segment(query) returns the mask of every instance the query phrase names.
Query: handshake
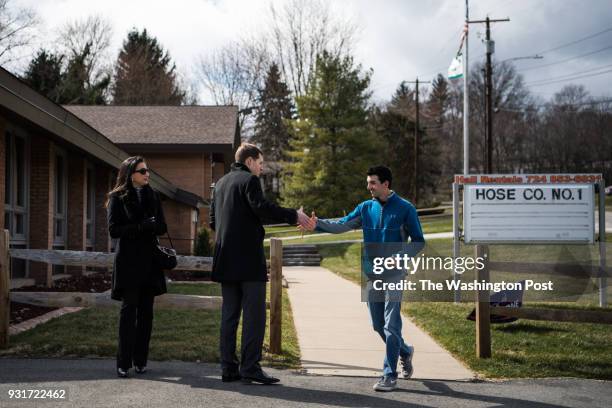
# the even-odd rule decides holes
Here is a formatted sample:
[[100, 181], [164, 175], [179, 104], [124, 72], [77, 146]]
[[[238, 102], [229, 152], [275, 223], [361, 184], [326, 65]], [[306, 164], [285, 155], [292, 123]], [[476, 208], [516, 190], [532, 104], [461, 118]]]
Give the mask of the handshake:
[[316, 227], [318, 218], [316, 216], [313, 210], [310, 217], [304, 213], [302, 206], [297, 212], [298, 218], [298, 229], [302, 231], [313, 231]]

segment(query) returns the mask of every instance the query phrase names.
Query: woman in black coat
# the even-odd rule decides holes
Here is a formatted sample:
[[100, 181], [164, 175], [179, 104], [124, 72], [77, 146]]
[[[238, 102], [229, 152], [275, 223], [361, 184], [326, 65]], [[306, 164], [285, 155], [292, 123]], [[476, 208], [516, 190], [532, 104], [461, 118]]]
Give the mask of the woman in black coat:
[[128, 371], [134, 364], [136, 373], [143, 374], [146, 370], [150, 338], [152, 329], [154, 296], [166, 293], [166, 282], [162, 269], [153, 263], [153, 251], [158, 242], [157, 236], [168, 232], [159, 196], [149, 185], [149, 173], [143, 157], [135, 156], [125, 160], [120, 167], [115, 186], [108, 194], [107, 209], [109, 231], [111, 238], [116, 240], [116, 255], [113, 269], [111, 298], [122, 301], [119, 323], [119, 336], [117, 358], [117, 376], [124, 378], [128, 376]]

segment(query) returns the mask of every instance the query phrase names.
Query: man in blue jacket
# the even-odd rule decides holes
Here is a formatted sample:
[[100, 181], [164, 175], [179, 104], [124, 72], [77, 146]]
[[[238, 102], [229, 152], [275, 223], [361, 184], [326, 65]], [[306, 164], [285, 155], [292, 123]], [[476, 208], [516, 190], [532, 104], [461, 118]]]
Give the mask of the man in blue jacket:
[[[369, 169], [367, 173], [367, 187], [373, 199], [362, 202], [348, 215], [336, 221], [319, 219], [313, 214], [310, 225], [303, 229], [324, 231], [331, 233], [342, 233], [359, 228], [363, 230], [364, 245], [366, 250], [385, 246], [389, 249], [403, 247], [410, 237], [409, 254], [414, 257], [424, 246], [424, 239], [420, 223], [414, 206], [391, 190], [392, 176], [390, 169], [384, 166], [377, 166]], [[376, 391], [391, 391], [397, 387], [397, 361], [401, 361], [403, 378], [410, 378], [413, 370], [412, 365], [413, 347], [405, 343], [402, 337], [401, 302], [402, 291], [385, 291], [381, 293], [374, 293], [372, 282], [374, 276], [371, 272], [371, 265], [364, 265], [365, 273], [368, 280], [368, 307], [374, 329], [386, 343], [386, 350], [382, 378], [373, 386]], [[390, 279], [399, 280], [406, 273], [403, 272]], [[380, 295], [379, 299], [374, 299]]]

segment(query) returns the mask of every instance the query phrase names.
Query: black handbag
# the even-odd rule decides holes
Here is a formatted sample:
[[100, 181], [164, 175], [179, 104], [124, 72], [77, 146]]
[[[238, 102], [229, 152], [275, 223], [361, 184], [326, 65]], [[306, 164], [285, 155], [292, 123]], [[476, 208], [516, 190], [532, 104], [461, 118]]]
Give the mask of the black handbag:
[[156, 265], [163, 270], [169, 270], [174, 269], [177, 265], [177, 255], [172, 242], [169, 234], [167, 234], [170, 244], [172, 248], [168, 248], [160, 245], [158, 238], [154, 249], [153, 260]]

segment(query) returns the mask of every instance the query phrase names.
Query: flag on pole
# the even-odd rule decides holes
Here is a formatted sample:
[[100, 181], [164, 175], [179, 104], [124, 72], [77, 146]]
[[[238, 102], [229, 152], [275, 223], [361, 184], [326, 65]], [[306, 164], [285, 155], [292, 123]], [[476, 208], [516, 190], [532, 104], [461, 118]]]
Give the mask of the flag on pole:
[[463, 57], [461, 53], [458, 53], [452, 61], [449, 67], [448, 72], [448, 78], [451, 79], [455, 79], [463, 77]]
[[449, 67], [448, 72], [448, 79], [457, 79], [463, 77], [463, 60], [462, 49], [466, 39], [468, 31], [468, 25], [466, 21], [463, 29], [461, 33], [460, 42], [459, 48]]

